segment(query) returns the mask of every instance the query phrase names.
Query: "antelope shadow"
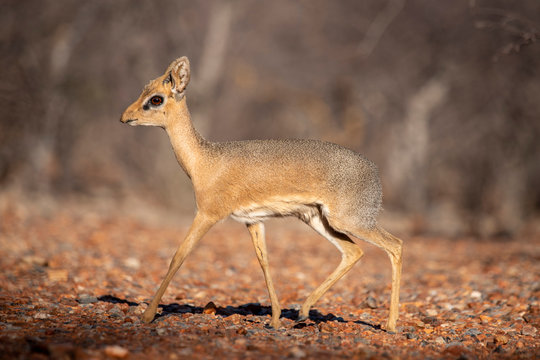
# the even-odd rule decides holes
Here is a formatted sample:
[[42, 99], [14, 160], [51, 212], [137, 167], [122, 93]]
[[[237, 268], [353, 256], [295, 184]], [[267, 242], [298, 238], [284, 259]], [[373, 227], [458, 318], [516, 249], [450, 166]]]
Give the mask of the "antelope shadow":
[[[264, 306], [259, 303], [248, 303], [237, 306], [233, 306], [229, 305], [224, 307], [220, 306], [215, 306], [215, 315], [223, 317], [228, 317], [233, 315], [250, 316], [248, 315], [259, 316], [271, 316], [271, 306]], [[171, 316], [189, 313], [190, 314], [202, 314], [205, 308], [203, 307], [186, 304], [172, 303], [170, 304], [159, 304], [162, 309], [161, 314], [157, 314], [155, 319]], [[347, 323], [348, 321], [331, 313], [323, 314], [317, 310], [310, 310], [309, 315], [309, 320], [316, 324], [330, 322], [334, 322]], [[109, 295], [98, 297], [98, 301], [116, 304], [126, 304], [130, 306], [138, 306], [140, 303], [135, 302]], [[287, 308], [282, 310], [281, 317], [295, 321], [298, 319], [299, 310]], [[358, 324], [368, 327], [374, 330], [383, 330], [380, 325], [374, 324], [361, 320], [351, 321]], [[303, 321], [297, 323], [294, 328], [300, 329], [311, 325]]]

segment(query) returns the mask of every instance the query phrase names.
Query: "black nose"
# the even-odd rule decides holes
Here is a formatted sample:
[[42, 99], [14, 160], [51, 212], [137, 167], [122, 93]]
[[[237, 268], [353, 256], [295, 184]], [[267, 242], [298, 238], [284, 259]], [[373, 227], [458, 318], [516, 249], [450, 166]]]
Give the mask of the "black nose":
[[139, 120], [137, 119], [125, 119], [123, 115], [120, 119], [120, 122], [124, 123], [128, 123], [133, 122]]

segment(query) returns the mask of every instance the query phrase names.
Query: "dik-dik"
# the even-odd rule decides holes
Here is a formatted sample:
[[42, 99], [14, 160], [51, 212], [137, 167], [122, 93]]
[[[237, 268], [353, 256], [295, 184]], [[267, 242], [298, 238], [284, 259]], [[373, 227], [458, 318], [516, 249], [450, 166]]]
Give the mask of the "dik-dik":
[[389, 256], [392, 267], [391, 297], [387, 330], [395, 332], [398, 313], [402, 250], [402, 241], [387, 232], [377, 225], [377, 216], [381, 208], [382, 197], [381, 184], [376, 166], [364, 157], [352, 151], [331, 143], [314, 140], [271, 140], [211, 142], [203, 138], [193, 126], [186, 102], [186, 89], [190, 79], [190, 65], [186, 56], [172, 61], [163, 75], [147, 84], [138, 99], [126, 109], [120, 121], [132, 125], [159, 126], [167, 132], [178, 161], [192, 182], [196, 197], [197, 213], [186, 237], [175, 253], [163, 282], [142, 317], [144, 322], [151, 322], [156, 313], [158, 305], [169, 283], [197, 242], [219, 220], [229, 217], [246, 224], [263, 272], [271, 302], [272, 314], [270, 325], [275, 328], [280, 327], [280, 307], [269, 271], [263, 221], [271, 217], [296, 216], [337, 247], [342, 255], [341, 262], [322, 284], [310, 294], [300, 309], [299, 320], [308, 319], [310, 309], [327, 290], [350, 270], [364, 253], [351, 237], [367, 241], [383, 249]]

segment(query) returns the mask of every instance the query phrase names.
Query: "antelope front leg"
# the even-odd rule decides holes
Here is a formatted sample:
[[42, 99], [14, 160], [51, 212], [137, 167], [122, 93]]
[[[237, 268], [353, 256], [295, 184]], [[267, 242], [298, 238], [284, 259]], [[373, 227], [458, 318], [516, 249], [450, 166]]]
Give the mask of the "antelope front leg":
[[251, 236], [260, 265], [262, 269], [270, 298], [272, 310], [272, 316], [270, 325], [274, 328], [279, 328], [281, 325], [280, 319], [281, 311], [279, 303], [273, 284], [269, 271], [269, 266], [264, 231], [264, 226], [261, 222], [253, 224], [248, 224], [247, 226]]
[[186, 237], [177, 250], [171, 262], [167, 273], [154, 297], [142, 316], [142, 322], [149, 323], [154, 319], [159, 303], [171, 280], [195, 245], [206, 232], [211, 228], [215, 221], [201, 214], [197, 214]]

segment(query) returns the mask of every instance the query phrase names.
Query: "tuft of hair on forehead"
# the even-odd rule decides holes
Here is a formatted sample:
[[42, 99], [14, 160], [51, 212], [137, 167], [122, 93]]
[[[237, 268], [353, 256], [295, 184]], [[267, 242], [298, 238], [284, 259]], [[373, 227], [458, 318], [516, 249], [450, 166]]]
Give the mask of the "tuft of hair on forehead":
[[153, 91], [154, 89], [153, 84], [155, 80], [150, 80], [144, 87], [142, 93], [144, 95], [150, 95]]

